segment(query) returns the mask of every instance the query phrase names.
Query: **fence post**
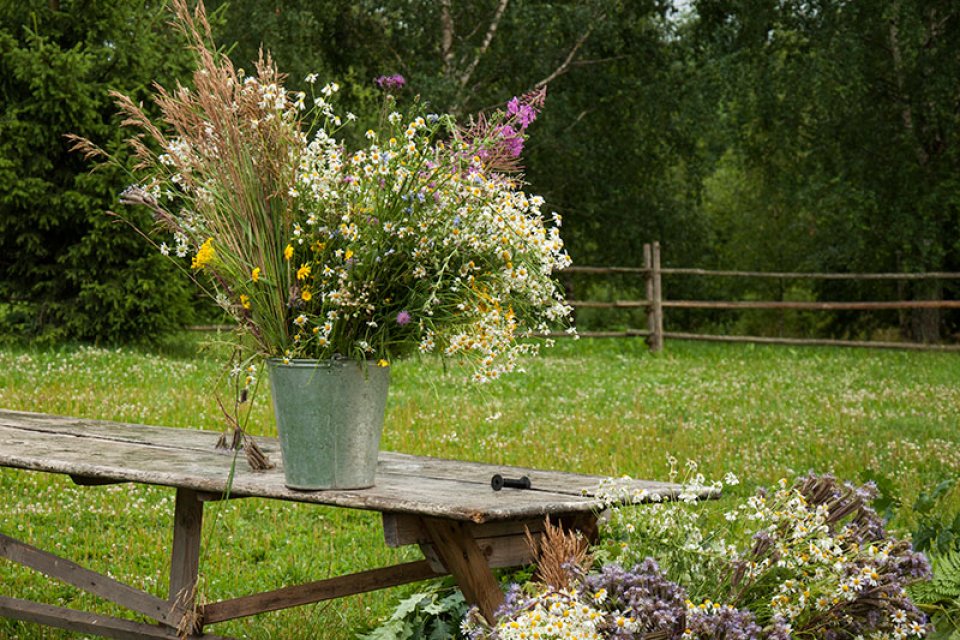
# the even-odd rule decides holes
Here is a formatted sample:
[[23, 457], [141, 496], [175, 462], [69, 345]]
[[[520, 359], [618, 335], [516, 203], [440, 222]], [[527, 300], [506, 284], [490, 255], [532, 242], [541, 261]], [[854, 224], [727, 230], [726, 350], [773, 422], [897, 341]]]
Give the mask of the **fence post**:
[[663, 347], [663, 322], [662, 289], [660, 265], [660, 249], [658, 241], [651, 244], [644, 244], [644, 266], [646, 270], [646, 295], [649, 305], [647, 309], [647, 322], [649, 334], [647, 341], [649, 350], [654, 353], [660, 352]]

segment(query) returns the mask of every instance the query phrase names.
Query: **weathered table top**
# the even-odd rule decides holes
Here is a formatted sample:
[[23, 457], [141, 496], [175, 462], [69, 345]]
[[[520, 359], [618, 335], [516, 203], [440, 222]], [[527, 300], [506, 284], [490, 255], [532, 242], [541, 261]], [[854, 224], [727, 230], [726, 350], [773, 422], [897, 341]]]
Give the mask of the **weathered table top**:
[[[387, 452], [380, 452], [375, 487], [360, 490], [296, 491], [284, 486], [280, 448], [276, 439], [259, 437], [255, 439], [276, 467], [263, 473], [250, 470], [242, 455], [236, 461], [230, 495], [269, 498], [361, 509], [432, 516], [479, 523], [535, 517], [548, 514], [590, 512], [602, 506], [596, 495], [604, 477], [452, 460]], [[183, 488], [217, 494], [227, 492], [234, 454], [215, 448], [218, 432], [130, 424], [0, 409], [0, 466], [66, 474], [101, 481], [126, 481]], [[675, 497], [681, 489], [677, 484], [631, 480], [629, 490], [644, 493], [649, 500]], [[495, 472], [508, 477], [529, 476], [532, 486], [531, 490], [507, 489], [494, 493], [489, 482]]]

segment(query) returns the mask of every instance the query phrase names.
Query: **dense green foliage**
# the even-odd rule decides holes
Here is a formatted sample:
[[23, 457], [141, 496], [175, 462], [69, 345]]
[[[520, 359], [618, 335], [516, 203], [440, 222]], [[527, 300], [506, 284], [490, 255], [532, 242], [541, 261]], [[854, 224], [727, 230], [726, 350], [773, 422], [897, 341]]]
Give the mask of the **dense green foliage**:
[[[550, 88], [545, 112], [533, 127], [525, 158], [527, 180], [564, 218], [564, 235], [576, 264], [636, 265], [644, 242], [661, 241], [666, 265], [789, 271], [960, 271], [960, 93], [960, 6], [950, 0], [880, 0], [870, 3], [829, 0], [699, 0], [682, 4], [668, 0], [595, 0], [561, 3], [544, 0], [487, 0], [467, 3], [442, 0], [282, 1], [210, 0], [218, 42], [238, 65], [251, 69], [261, 47], [271, 50], [294, 88], [312, 71], [341, 83], [343, 106], [369, 122], [377, 116], [378, 94], [372, 78], [400, 72], [408, 79], [401, 98], [419, 96], [437, 110], [467, 116], [546, 83]], [[0, 303], [24, 311], [15, 317], [34, 328], [90, 337], [130, 334], [131, 318], [141, 319], [148, 332], [182, 321], [183, 278], [176, 278], [138, 240], [103, 216], [125, 179], [105, 172], [88, 177], [81, 159], [67, 155], [61, 135], [72, 130], [112, 149], [119, 136], [106, 91], [114, 87], [141, 97], [150, 81], [185, 77], [186, 53], [165, 20], [161, 0], [28, 3], [0, 1], [0, 109]], [[882, 328], [922, 341], [957, 332], [958, 313], [926, 311], [804, 316], [673, 314], [672, 327], [710, 324], [753, 332], [867, 336]], [[748, 283], [679, 279], [666, 282], [668, 297], [852, 300], [956, 298], [958, 284], [805, 282]], [[633, 297], [630, 283], [571, 278], [575, 297]]]
[[107, 150], [119, 150], [121, 135], [109, 91], [118, 89], [141, 99], [152, 81], [168, 81], [190, 64], [175, 34], [167, 28], [168, 15], [163, 2], [144, 0], [137, 2], [102, 2], [24, 3], [9, 1], [0, 3], [0, 267], [0, 309], [6, 329], [52, 339], [66, 335], [94, 339], [147, 339], [178, 326], [190, 316], [190, 289], [172, 266], [131, 229], [104, 213], [114, 207], [127, 178], [113, 169], [90, 174], [91, 166], [78, 155], [69, 153], [68, 132], [86, 136]]
[[[708, 183], [704, 209], [715, 219], [716, 248], [725, 266], [771, 270], [874, 271], [957, 271], [960, 267], [959, 223], [960, 97], [955, 86], [960, 70], [960, 7], [948, 0], [887, 0], [876, 2], [737, 0], [700, 0], [693, 38], [704, 63], [711, 62], [723, 90], [719, 113], [724, 153]], [[939, 299], [944, 293], [938, 285], [920, 283], [898, 291], [830, 283], [813, 291], [820, 298], [845, 299], [896, 295], [914, 299]], [[903, 319], [905, 332], [924, 340], [936, 339], [940, 331], [938, 312], [924, 311]]]

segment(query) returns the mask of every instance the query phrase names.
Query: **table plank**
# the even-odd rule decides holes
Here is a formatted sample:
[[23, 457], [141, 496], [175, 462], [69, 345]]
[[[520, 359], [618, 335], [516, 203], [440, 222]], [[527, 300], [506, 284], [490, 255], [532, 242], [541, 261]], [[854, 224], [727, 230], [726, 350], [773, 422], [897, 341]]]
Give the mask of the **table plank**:
[[[550, 514], [594, 511], [601, 505], [595, 494], [604, 477], [452, 460], [390, 452], [380, 453], [375, 487], [362, 490], [300, 491], [288, 489], [283, 483], [282, 461], [277, 440], [273, 438], [257, 438], [258, 443], [278, 467], [259, 473], [248, 468], [242, 456], [237, 460], [231, 494], [381, 511], [416, 514], [476, 522], [517, 519]], [[219, 435], [215, 432], [123, 423], [4, 410], [0, 409], [0, 465], [90, 478], [170, 486], [217, 494], [226, 492], [234, 455], [214, 447]], [[673, 498], [681, 488], [675, 484], [633, 480], [630, 486], [652, 498]], [[531, 478], [532, 490], [505, 489], [495, 493], [488, 482], [494, 473], [510, 476], [526, 475]]]
[[[185, 640], [183, 636], [174, 629], [91, 613], [4, 596], [0, 596], [0, 617], [46, 625], [76, 632], [123, 640]], [[186, 640], [232, 640], [218, 635], [205, 634], [201, 636], [192, 635], [186, 636]]]

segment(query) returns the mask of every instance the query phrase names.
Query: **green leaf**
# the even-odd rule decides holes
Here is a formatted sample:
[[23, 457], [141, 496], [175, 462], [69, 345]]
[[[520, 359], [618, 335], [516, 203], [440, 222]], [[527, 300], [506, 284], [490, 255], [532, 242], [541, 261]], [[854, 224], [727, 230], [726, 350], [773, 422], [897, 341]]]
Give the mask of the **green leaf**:
[[433, 627], [428, 636], [428, 640], [447, 640], [450, 638], [454, 637], [454, 629], [453, 625], [446, 621], [441, 619], [435, 619]]
[[926, 514], [930, 512], [936, 505], [939, 499], [949, 491], [959, 481], [955, 478], [940, 481], [932, 490], [925, 492], [921, 492], [918, 496], [914, 504], [914, 510], [919, 513]]
[[391, 619], [399, 620], [405, 617], [417, 609], [421, 602], [427, 599], [432, 599], [433, 593], [423, 593], [421, 592], [402, 600], [398, 605]]
[[878, 490], [878, 496], [873, 502], [873, 506], [877, 513], [881, 515], [885, 521], [889, 522], [895, 514], [896, 510], [901, 505], [901, 499], [897, 496], [894, 483], [890, 478], [873, 470], [866, 470], [860, 474], [863, 481], [872, 481], [876, 486]]
[[435, 601], [435, 600], [422, 607], [422, 611], [427, 614], [432, 615], [438, 615], [446, 611], [446, 607], [444, 605], [442, 601]]

